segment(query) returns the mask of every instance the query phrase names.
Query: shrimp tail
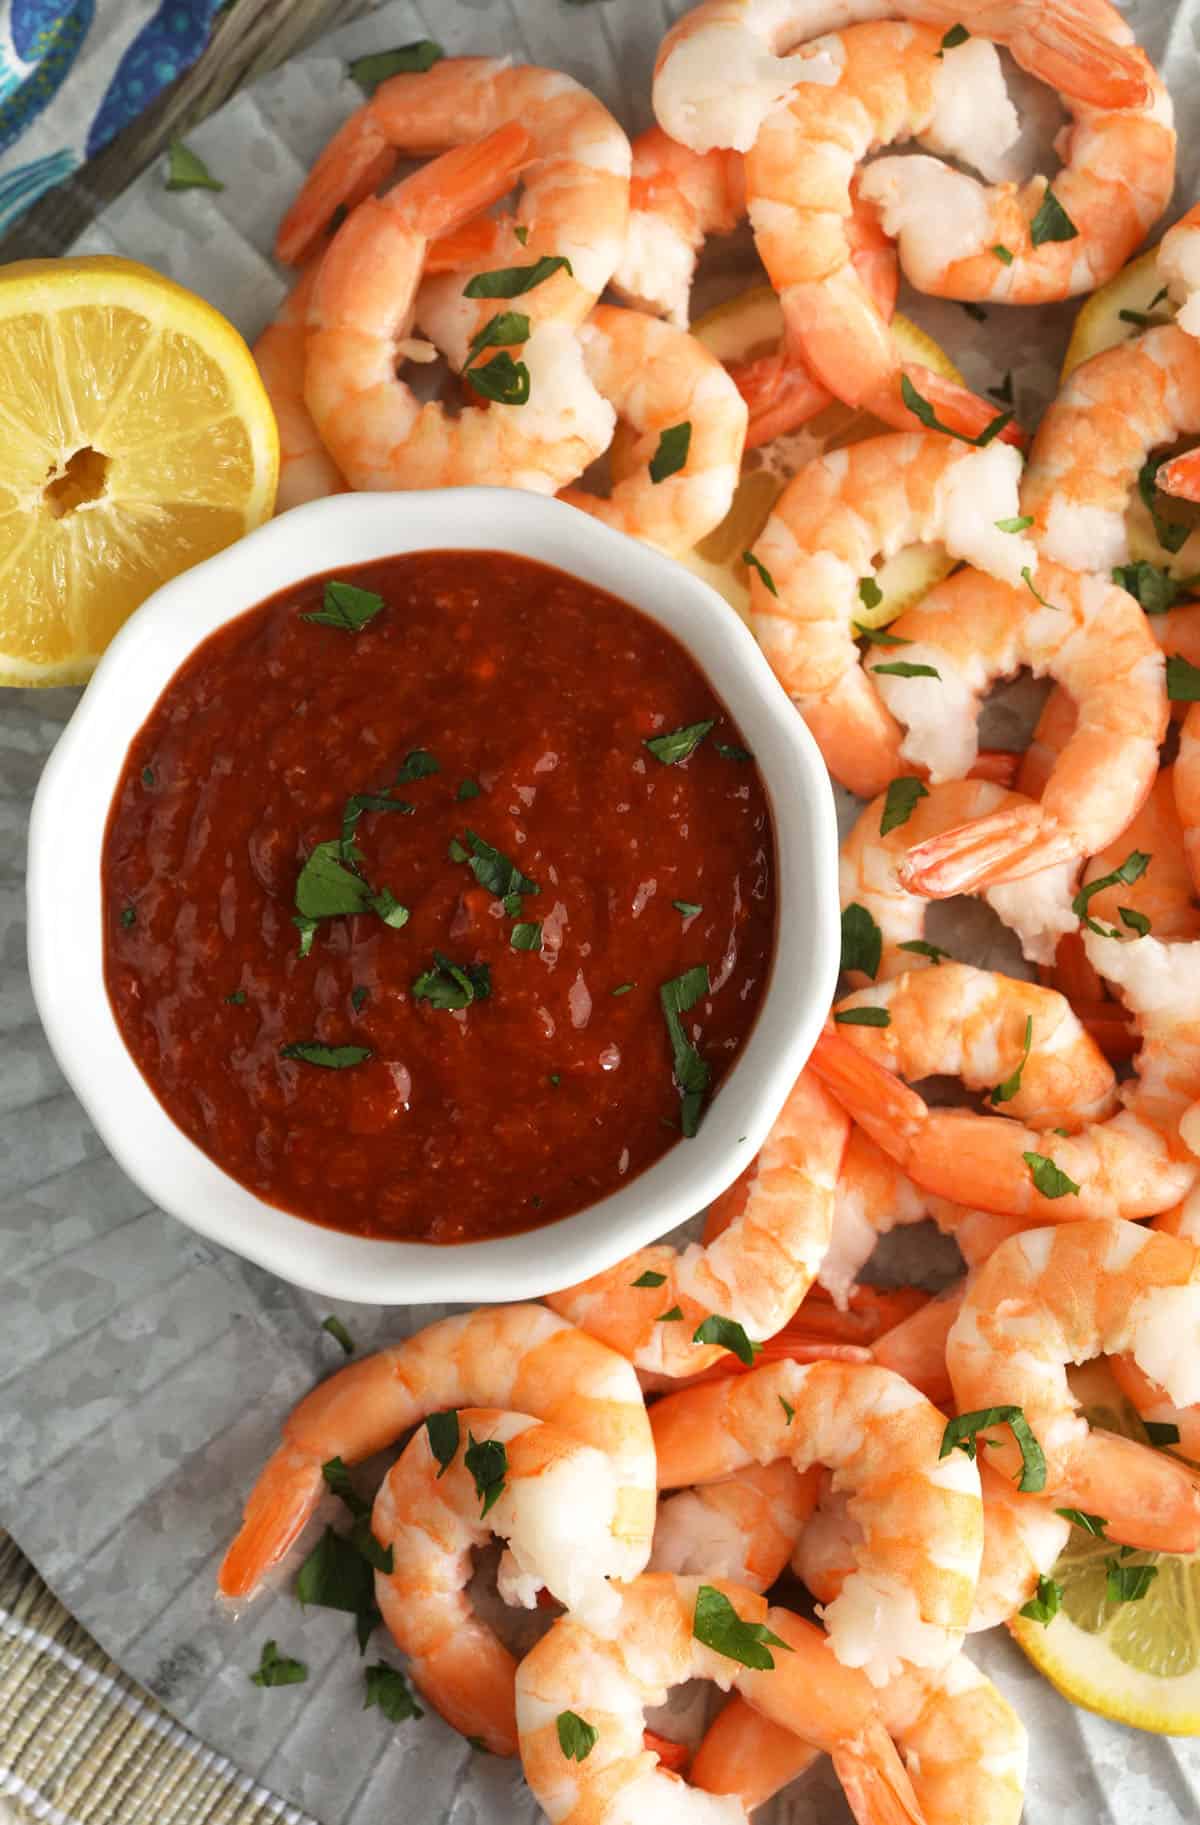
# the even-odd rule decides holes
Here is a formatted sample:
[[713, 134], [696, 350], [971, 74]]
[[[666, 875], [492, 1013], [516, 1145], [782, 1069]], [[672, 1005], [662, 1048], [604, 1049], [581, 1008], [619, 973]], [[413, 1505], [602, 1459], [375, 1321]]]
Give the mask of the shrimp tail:
[[1055, 824], [1038, 804], [1005, 809], [937, 834], [909, 850], [898, 870], [902, 885], [925, 898], [941, 899], [975, 892], [996, 881], [1009, 881], [1078, 857], [1079, 847], [1072, 835]]
[[[1088, 23], [1082, 9], [1061, 0], [1033, 0], [1028, 9], [1029, 24], [1009, 34], [1008, 42], [1015, 59], [1060, 93], [1104, 109], [1143, 107], [1151, 93], [1141, 55], [1132, 47], [1119, 46]], [[987, 7], [973, 22], [973, 30], [987, 36]], [[999, 10], [1008, 16], [1011, 10], [1002, 0]]]
[[218, 1590], [229, 1598], [252, 1595], [264, 1571], [281, 1560], [310, 1517], [324, 1488], [321, 1470], [311, 1455], [285, 1443], [275, 1451], [256, 1483], [245, 1508], [242, 1525], [226, 1553], [218, 1573]]
[[946, 1342], [957, 1316], [965, 1290], [965, 1282], [938, 1298], [930, 1300], [924, 1307], [899, 1323], [877, 1341], [872, 1352], [875, 1362], [900, 1374], [937, 1406], [953, 1397], [946, 1359]]
[[1200, 450], [1194, 449], [1172, 459], [1161, 466], [1156, 475], [1157, 486], [1164, 492], [1175, 497], [1194, 502], [1200, 502]]
[[924, 1825], [925, 1817], [899, 1755], [882, 1722], [872, 1719], [858, 1736], [849, 1743], [836, 1745], [832, 1752], [832, 1763], [854, 1817], [862, 1825]]
[[746, 449], [755, 448], [802, 426], [833, 403], [833, 395], [815, 379], [805, 366], [779, 351], [728, 365], [728, 371], [749, 409]]
[[829, 1090], [875, 1142], [902, 1165], [912, 1151], [927, 1122], [928, 1110], [922, 1098], [893, 1074], [828, 1026], [819, 1037], [809, 1064]]
[[317, 159], [301, 191], [285, 215], [276, 234], [275, 255], [286, 266], [304, 265], [340, 208], [348, 210], [374, 193], [393, 171], [398, 155], [377, 123], [369, 105], [358, 110], [333, 136]]

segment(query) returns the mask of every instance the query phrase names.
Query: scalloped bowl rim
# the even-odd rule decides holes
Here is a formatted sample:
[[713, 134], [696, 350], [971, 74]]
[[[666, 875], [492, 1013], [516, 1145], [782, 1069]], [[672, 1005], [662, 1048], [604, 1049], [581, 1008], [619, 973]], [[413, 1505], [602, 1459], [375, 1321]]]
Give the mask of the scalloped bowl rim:
[[[830, 780], [815, 744], [745, 625], [714, 589], [673, 560], [556, 500], [500, 488], [457, 488], [424, 492], [339, 495], [289, 511], [161, 587], [130, 617], [107, 651], [44, 770], [31, 811], [28, 872], [29, 964], [36, 1005], [58, 1064], [113, 1157], [150, 1199], [199, 1233], [310, 1292], [377, 1305], [533, 1298], [601, 1271], [699, 1211], [732, 1182], [760, 1147], [811, 1050], [831, 1001], [838, 965], [837, 831]], [[555, 566], [625, 599], [675, 635], [708, 677], [754, 750], [775, 817], [779, 930], [769, 986], [752, 1032], [693, 1140], [681, 1141], [629, 1184], [565, 1219], [512, 1236], [448, 1246], [363, 1238], [312, 1223], [258, 1199], [200, 1150], [168, 1116], [123, 1045], [103, 977], [100, 857], [109, 808], [132, 738], [185, 658], [218, 627], [279, 591], [316, 573], [408, 552], [441, 549], [504, 550]]]

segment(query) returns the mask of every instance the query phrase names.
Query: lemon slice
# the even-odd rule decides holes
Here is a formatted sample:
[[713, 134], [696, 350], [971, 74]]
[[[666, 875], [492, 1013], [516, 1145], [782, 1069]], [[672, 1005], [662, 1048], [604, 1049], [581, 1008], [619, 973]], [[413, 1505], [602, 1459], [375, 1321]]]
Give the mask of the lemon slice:
[[[1119, 1549], [1076, 1528], [1052, 1575], [1062, 1588], [1061, 1609], [1047, 1627], [1018, 1615], [1008, 1627], [1030, 1660], [1067, 1699], [1115, 1721], [1165, 1735], [1200, 1735], [1200, 1558], [1136, 1552], [1118, 1562], [1123, 1567], [1153, 1566], [1158, 1573], [1142, 1598], [1118, 1603], [1109, 1600], [1107, 1562], [1116, 1559]], [[1091, 1423], [1146, 1442], [1146, 1431], [1100, 1362], [1071, 1373], [1072, 1385]]]
[[[750, 452], [726, 519], [680, 561], [715, 587], [745, 619], [749, 619], [749, 582], [743, 554], [754, 544], [787, 480], [811, 457], [892, 429], [866, 412], [835, 401], [798, 431]], [[783, 316], [774, 289], [760, 284], [714, 307], [692, 325], [692, 333], [724, 364], [751, 359], [777, 348], [783, 334]], [[865, 627], [882, 628], [948, 574], [954, 564], [940, 546], [911, 545], [882, 564], [875, 577], [882, 596], [872, 609], [863, 606], [857, 620]], [[892, 319], [892, 336], [906, 358], [961, 383], [962, 377], [939, 344], [899, 313]]]
[[108, 256], [19, 262], [0, 269], [0, 685], [53, 685], [84, 682], [124, 619], [161, 583], [225, 546], [271, 516], [278, 469], [278, 438], [272, 411], [248, 348], [230, 324], [206, 302], [142, 265]]
[[[1127, 263], [1113, 278], [1088, 297], [1076, 315], [1060, 373], [1060, 384], [1082, 362], [1139, 334], [1144, 326], [1136, 320], [1140, 315], [1167, 316], [1173, 313], [1162, 293], [1164, 285], [1157, 268], [1157, 247]], [[1133, 318], [1120, 316], [1122, 311], [1135, 313]]]

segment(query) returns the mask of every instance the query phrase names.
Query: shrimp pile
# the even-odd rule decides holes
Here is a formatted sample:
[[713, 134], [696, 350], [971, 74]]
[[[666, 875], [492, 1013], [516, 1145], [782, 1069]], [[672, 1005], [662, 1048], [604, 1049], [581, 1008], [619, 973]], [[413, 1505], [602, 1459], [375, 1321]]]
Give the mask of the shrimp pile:
[[[1171, 97], [1109, 0], [702, 0], [665, 34], [652, 78], [655, 125], [633, 142], [583, 85], [553, 70], [464, 56], [384, 80], [322, 152], [280, 227], [276, 253], [299, 273], [255, 351], [283, 429], [282, 508], [331, 492], [485, 481], [538, 491], [680, 557], [731, 514], [746, 453], [839, 403], [862, 413], [854, 435], [794, 470], [744, 556], [751, 624], [778, 682], [856, 805], [840, 854], [844, 978], [828, 1022], [759, 1154], [708, 1210], [701, 1239], [660, 1242], [538, 1302], [446, 1318], [319, 1384], [287, 1418], [217, 1575], [222, 1594], [247, 1600], [291, 1553], [324, 1497], [381, 1450], [395, 1456], [349, 1537], [373, 1566], [377, 1609], [423, 1698], [476, 1746], [519, 1757], [530, 1788], [554, 1825], [732, 1825], [826, 1754], [861, 1825], [1017, 1825], [1028, 1753], [1020, 1717], [963, 1650], [968, 1636], [1038, 1612], [1075, 1517], [1135, 1551], [1200, 1552], [1200, 604], [1175, 557], [1188, 535], [1173, 502], [1200, 499], [1200, 203], [1162, 237], [1155, 302], [1068, 374], [1032, 438], [963, 383], [914, 362], [892, 330], [899, 275], [929, 295], [1021, 309], [1088, 293], [1113, 277], [1168, 206], [1176, 169]], [[779, 305], [781, 341], [723, 364], [688, 326], [704, 243], [745, 221]], [[937, 1295], [869, 1284], [878, 1239], [929, 1220], [959, 1247], [961, 1275]], [[1018, 179], [1002, 49], [1061, 101], [1060, 170]], [[1024, 671], [1047, 681], [1040, 719], [1023, 754], [980, 752], [979, 720], [991, 687]], [[692, 1678], [734, 1693], [693, 1753], [647, 1728], [646, 1711]], [[1140, 1442], [1089, 1426], [1069, 1371], [1100, 1357], [1149, 1429]], [[917, 544], [940, 548], [943, 579], [881, 624], [879, 577], [889, 558]], [[989, 908], [1007, 948], [983, 969], [939, 925], [936, 904], [963, 894]], [[498, 1597], [544, 1629], [522, 1652], [474, 1595], [472, 1554], [495, 1538]], [[815, 1624], [771, 1599], [789, 1576], [815, 1600]], [[440, 360], [440, 394], [411, 381]]]

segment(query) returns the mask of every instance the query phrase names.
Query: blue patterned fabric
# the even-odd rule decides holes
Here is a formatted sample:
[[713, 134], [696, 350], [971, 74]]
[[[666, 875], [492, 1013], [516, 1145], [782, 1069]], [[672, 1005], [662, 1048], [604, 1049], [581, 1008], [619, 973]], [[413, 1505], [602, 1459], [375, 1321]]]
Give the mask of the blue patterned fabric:
[[0, 234], [4, 233], [36, 199], [100, 149], [194, 61], [204, 47], [221, 0], [0, 0]]

